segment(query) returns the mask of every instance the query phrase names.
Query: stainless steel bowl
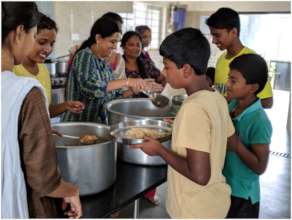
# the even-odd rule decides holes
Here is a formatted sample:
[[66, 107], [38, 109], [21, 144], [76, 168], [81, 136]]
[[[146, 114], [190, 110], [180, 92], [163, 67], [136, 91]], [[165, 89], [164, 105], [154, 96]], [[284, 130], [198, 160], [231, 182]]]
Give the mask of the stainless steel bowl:
[[[132, 119], [145, 119], [162, 120], [165, 118], [174, 118], [176, 114], [176, 109], [171, 106], [167, 106], [163, 108], [159, 108], [153, 105], [150, 99], [146, 98], [132, 98], [130, 99], [121, 99], [112, 101], [107, 103], [106, 107], [107, 113], [107, 120], [109, 125], [114, 125], [120, 122], [126, 121]], [[118, 157], [123, 161], [136, 164], [147, 165], [162, 165], [166, 163], [161, 157], [157, 156], [149, 156], [139, 149], [132, 149], [127, 144], [118, 144]], [[170, 140], [168, 140], [162, 143], [165, 147], [170, 147]]]
[[[116, 144], [118, 145], [118, 152], [119, 158], [123, 161], [134, 164], [140, 165], [155, 166], [164, 165], [167, 163], [159, 156], [150, 156], [144, 153], [142, 150], [138, 149], [134, 149], [129, 147], [129, 145]], [[170, 148], [171, 144], [171, 140], [166, 140], [168, 141], [162, 142], [162, 145], [167, 148]]]
[[149, 98], [132, 98], [128, 99], [122, 99], [114, 100], [108, 103], [107, 103], [106, 107], [108, 119], [108, 124], [112, 125], [118, 123], [126, 118], [139, 119], [147, 119], [162, 120], [165, 118], [174, 118], [177, 113], [172, 110], [174, 110], [171, 105], [169, 105], [163, 108], [156, 107]]
[[114, 137], [119, 147], [119, 155], [122, 159], [124, 161], [131, 163], [143, 165], [162, 165], [166, 163], [161, 157], [157, 156], [149, 156], [142, 151], [142, 150], [129, 147], [129, 144], [135, 144], [142, 143], [144, 139], [129, 139], [124, 137], [125, 129], [131, 128], [135, 127], [135, 128], [139, 127], [146, 128], [154, 128], [164, 132], [168, 132], [168, 135], [160, 140], [165, 148], [170, 148], [171, 131], [171, 127], [168, 123], [161, 121], [157, 120], [141, 119], [137, 120], [131, 119], [126, 120], [128, 121], [121, 122], [115, 125], [111, 126], [111, 133]]
[[134, 128], [146, 128], [151, 129], [156, 132], [162, 132], [166, 135], [165, 136], [158, 139], [161, 142], [169, 140], [171, 136], [171, 132], [172, 128], [171, 125], [163, 121], [157, 120], [141, 119], [137, 120], [131, 119], [130, 120], [118, 123], [119, 124], [113, 125], [111, 126], [111, 130], [110, 134], [115, 138], [115, 141], [119, 143], [128, 145], [133, 144], [139, 144], [144, 142], [144, 138], [137, 138], [133, 139], [126, 136], [128, 130]]
[[187, 99], [188, 95], [186, 94], [182, 94], [180, 95], [176, 95], [172, 97], [172, 104], [175, 105], [181, 106], [185, 99]]
[[63, 60], [59, 60], [56, 64], [56, 71], [58, 75], [63, 76], [67, 75], [67, 68], [68, 64], [67, 61]]
[[49, 72], [52, 77], [56, 77], [56, 62], [51, 62], [53, 63], [45, 63], [46, 66]]
[[54, 136], [54, 140], [56, 145], [59, 165], [62, 177], [66, 180], [76, 185], [80, 188], [80, 195], [87, 195], [100, 192], [110, 187], [116, 179], [117, 147], [111, 139], [108, 139], [109, 135], [109, 127], [101, 124], [91, 123], [73, 123], [62, 123], [53, 125], [52, 128], [63, 134], [78, 136], [86, 134], [93, 134], [104, 139], [104, 142], [90, 145], [81, 145], [78, 140], [61, 138]]

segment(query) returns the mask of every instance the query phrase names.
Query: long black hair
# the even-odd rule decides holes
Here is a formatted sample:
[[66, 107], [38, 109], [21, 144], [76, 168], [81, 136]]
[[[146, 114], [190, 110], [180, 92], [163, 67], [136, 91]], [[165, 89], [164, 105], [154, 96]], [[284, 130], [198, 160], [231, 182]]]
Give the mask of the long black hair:
[[101, 35], [102, 38], [108, 37], [117, 32], [121, 33], [121, 31], [119, 28], [119, 27], [115, 21], [111, 19], [104, 17], [97, 19], [95, 23], [93, 25], [91, 29], [89, 38], [83, 42], [81, 46], [78, 51], [91, 46], [92, 45], [96, 43], [96, 39], [95, 38], [97, 34]]
[[24, 26], [24, 30], [29, 31], [29, 30], [37, 25], [39, 20], [39, 14], [36, 3], [32, 2], [2, 2], [2, 44], [10, 32], [16, 30], [16, 29], [19, 25], [23, 25]]
[[112, 19], [115, 21], [120, 23], [123, 24], [123, 19], [119, 14], [112, 12], [108, 12], [102, 15], [102, 17], [104, 17]]
[[[123, 35], [123, 36], [121, 40], [121, 47], [123, 47], [124, 48], [127, 42], [131, 37], [136, 36], [138, 37], [141, 43], [142, 46], [142, 40], [141, 36], [138, 32], [134, 31], [129, 31], [127, 32]], [[136, 61], [137, 61], [137, 65], [139, 69], [139, 73], [142, 78], [147, 78], [146, 73], [145, 75], [145, 70], [144, 65], [142, 61], [140, 56], [139, 56]], [[126, 58], [124, 54], [123, 57], [125, 60], [126, 62]]]

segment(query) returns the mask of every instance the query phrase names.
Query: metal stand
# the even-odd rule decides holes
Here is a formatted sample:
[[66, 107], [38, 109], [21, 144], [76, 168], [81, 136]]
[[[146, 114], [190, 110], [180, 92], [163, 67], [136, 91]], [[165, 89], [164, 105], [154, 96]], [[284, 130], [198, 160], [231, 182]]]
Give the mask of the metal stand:
[[140, 199], [136, 199], [134, 202], [134, 213], [133, 217], [134, 219], [138, 218], [139, 214]]

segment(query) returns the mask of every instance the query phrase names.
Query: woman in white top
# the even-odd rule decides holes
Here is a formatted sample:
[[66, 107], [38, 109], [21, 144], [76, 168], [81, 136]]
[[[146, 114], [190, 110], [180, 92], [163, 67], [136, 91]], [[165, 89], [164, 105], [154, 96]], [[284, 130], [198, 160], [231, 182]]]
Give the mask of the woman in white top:
[[1, 115], [2, 119], [1, 128], [2, 137], [1, 150], [1, 193], [1, 218], [43, 218], [64, 217], [58, 214], [56, 202], [54, 198], [63, 198], [64, 207], [68, 204], [70, 206], [65, 214], [74, 218], [78, 218], [82, 215], [81, 204], [79, 198], [79, 189], [70, 183], [63, 181], [59, 172], [55, 147], [51, 141], [51, 129], [49, 121], [49, 117], [45, 103], [45, 97], [44, 92], [40, 84], [37, 80], [26, 77], [18, 77], [12, 71], [14, 65], [20, 64], [29, 53], [34, 43], [39, 15], [36, 4], [32, 2], [2, 2], [2, 20], [1, 79], [1, 90], [2, 94], [1, 107]]

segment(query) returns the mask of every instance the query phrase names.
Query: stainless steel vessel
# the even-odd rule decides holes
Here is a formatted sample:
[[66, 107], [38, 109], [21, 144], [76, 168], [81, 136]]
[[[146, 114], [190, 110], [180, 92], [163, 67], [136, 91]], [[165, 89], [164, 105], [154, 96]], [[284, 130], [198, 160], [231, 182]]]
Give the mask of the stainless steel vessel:
[[131, 98], [129, 99], [122, 99], [114, 100], [108, 103], [107, 103], [106, 107], [108, 119], [108, 124], [115, 124], [125, 120], [126, 118], [141, 119], [147, 119], [162, 120], [165, 118], [174, 118], [176, 114], [175, 110], [171, 104], [163, 108], [156, 107], [149, 98]]
[[57, 137], [54, 136], [56, 146], [59, 165], [62, 177], [66, 180], [76, 185], [80, 188], [80, 195], [87, 195], [100, 192], [106, 189], [112, 185], [116, 179], [116, 172], [117, 150], [116, 146], [109, 136], [109, 127], [104, 125], [93, 123], [60, 123], [52, 126], [52, 128], [63, 134], [78, 136], [86, 134], [93, 134], [100, 138], [101, 141], [91, 145], [81, 145], [79, 140], [69, 139]]
[[61, 76], [67, 75], [67, 61], [63, 60], [59, 60], [56, 64], [56, 69], [57, 73]]
[[183, 103], [188, 97], [188, 95], [186, 94], [182, 94], [180, 95], [176, 95], [172, 97], [172, 104], [174, 105], [181, 106]]
[[45, 63], [46, 67], [47, 67], [49, 72], [51, 76], [52, 77], [56, 77], [56, 72], [57, 74], [56, 69], [56, 62], [53, 62], [49, 63]]
[[[106, 105], [108, 125], [113, 125], [123, 121], [126, 121], [130, 119], [145, 119], [162, 120], [165, 118], [174, 118], [176, 113], [172, 107], [173, 106], [167, 106], [163, 108], [158, 108], [152, 103], [150, 99], [146, 98], [133, 98], [129, 99], [124, 99], [114, 100], [110, 102]], [[149, 156], [139, 149], [131, 149], [128, 145], [122, 144], [118, 144], [118, 155], [121, 160], [131, 163], [145, 165], [162, 165], [166, 163], [161, 157], [157, 156]], [[170, 139], [162, 143], [166, 147], [170, 148]]]
[[[110, 134], [114, 137], [115, 141], [119, 143], [128, 145], [139, 144], [143, 143], [145, 135], [149, 135], [153, 138], [155, 138], [161, 142], [163, 142], [169, 140], [171, 136], [172, 126], [168, 123], [160, 120], [138, 119], [129, 119], [129, 120], [121, 122], [117, 124], [111, 126], [111, 130]], [[142, 129], [137, 136], [137, 134], [133, 136], [133, 128], [134, 129]], [[132, 134], [128, 137], [128, 131], [129, 133], [131, 129], [132, 130]], [[153, 131], [150, 134], [148, 130]], [[144, 128], [145, 130], [146, 128], [146, 134], [145, 132]]]
[[[130, 163], [141, 165], [155, 166], [160, 165], [164, 165], [167, 163], [159, 156], [150, 156], [144, 153], [142, 150], [138, 149], [134, 149], [129, 147], [129, 145], [126, 145], [118, 144], [118, 150], [119, 158], [124, 161]], [[162, 143], [164, 147], [169, 148], [170, 148], [171, 141], [169, 140]]]

